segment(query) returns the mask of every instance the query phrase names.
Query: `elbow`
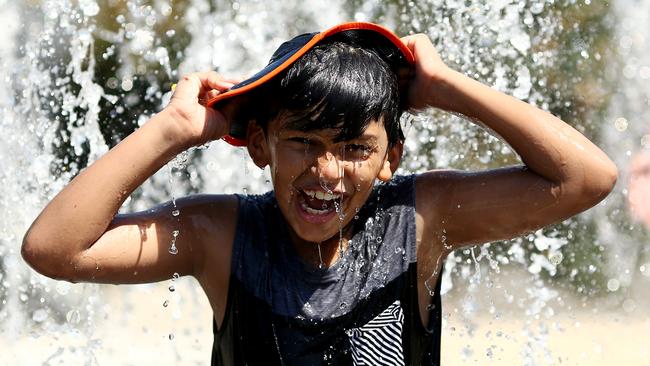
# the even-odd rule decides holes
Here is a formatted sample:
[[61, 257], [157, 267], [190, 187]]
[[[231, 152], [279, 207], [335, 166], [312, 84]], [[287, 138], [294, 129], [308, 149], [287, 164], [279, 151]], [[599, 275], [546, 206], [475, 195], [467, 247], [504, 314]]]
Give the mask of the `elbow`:
[[40, 255], [41, 251], [39, 247], [38, 242], [33, 236], [31, 228], [25, 235], [22, 242], [21, 249], [21, 255], [24, 261], [31, 267], [38, 272], [41, 273], [42, 256]]
[[588, 204], [587, 208], [595, 205], [601, 201], [611, 193], [617, 183], [619, 174], [617, 167], [610, 161], [602, 167], [589, 175], [585, 181], [583, 191], [585, 200]]
[[607, 166], [603, 168], [600, 174], [600, 178], [599, 183], [596, 189], [597, 196], [600, 196], [600, 200], [604, 198], [611, 193], [615, 186], [618, 180], [619, 174], [618, 169], [613, 162], [609, 161]]
[[608, 194], [612, 191], [615, 186], [617, 182], [619, 177], [619, 173], [618, 169], [612, 161], [611, 166], [611, 167], [608, 173], [609, 183], [607, 193]]
[[37, 272], [48, 277], [57, 278], [57, 274], [53, 269], [47, 254], [45, 247], [42, 242], [34, 237], [35, 235], [30, 232], [28, 232], [23, 239], [21, 250], [21, 255], [24, 261], [33, 269]]
[[33, 269], [37, 272], [45, 276], [58, 280], [65, 280], [70, 282], [74, 282], [72, 279], [72, 271], [67, 271], [66, 267], [73, 267], [73, 265], [64, 265], [71, 261], [61, 260], [61, 256], [53, 253], [46, 241], [37, 238], [35, 234], [28, 232], [23, 239], [21, 250], [21, 255], [24, 261]]

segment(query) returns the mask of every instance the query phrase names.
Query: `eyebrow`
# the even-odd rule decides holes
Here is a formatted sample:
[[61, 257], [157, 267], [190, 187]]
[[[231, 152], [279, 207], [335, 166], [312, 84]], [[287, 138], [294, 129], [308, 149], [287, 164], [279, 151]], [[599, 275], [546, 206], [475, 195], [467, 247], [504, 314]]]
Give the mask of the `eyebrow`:
[[355, 138], [348, 140], [349, 141], [359, 141], [368, 143], [372, 143], [376, 144], [378, 143], [378, 139], [377, 136], [373, 135], [369, 135], [363, 134]]
[[377, 136], [373, 134], [369, 134], [364, 131], [361, 135], [355, 137], [348, 140], [340, 141], [335, 141], [337, 136], [336, 129], [325, 129], [319, 130], [303, 131], [299, 129], [295, 129], [288, 127], [284, 126], [278, 131], [280, 137], [285, 138], [289, 135], [289, 136], [294, 134], [300, 136], [310, 137], [319, 136], [315, 131], [320, 131], [329, 130], [333, 133], [327, 133], [325, 137], [330, 140], [336, 143], [345, 143], [354, 142], [367, 143], [375, 145], [379, 144], [379, 140]]

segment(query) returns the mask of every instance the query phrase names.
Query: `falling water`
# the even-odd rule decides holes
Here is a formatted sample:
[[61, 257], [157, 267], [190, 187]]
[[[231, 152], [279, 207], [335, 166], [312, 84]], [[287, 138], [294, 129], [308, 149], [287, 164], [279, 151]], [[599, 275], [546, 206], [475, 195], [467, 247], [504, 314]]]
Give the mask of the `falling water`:
[[[28, 361], [72, 364], [121, 363], [156, 360], [168, 364], [207, 363], [211, 345], [210, 310], [196, 284], [175, 276], [164, 284], [115, 287], [57, 282], [38, 275], [21, 262], [19, 241], [41, 208], [77, 173], [168, 102], [170, 84], [184, 73], [212, 68], [228, 76], [243, 77], [260, 68], [280, 42], [299, 33], [316, 30], [350, 19], [378, 21], [402, 33], [427, 32], [450, 66], [515, 96], [561, 115], [601, 143], [622, 169], [622, 179], [615, 193], [599, 206], [576, 219], [514, 240], [460, 250], [447, 257], [443, 274], [444, 334], [450, 345], [460, 344], [449, 358], [481, 363], [509, 356], [508, 346], [516, 345], [524, 353], [514, 352], [526, 365], [573, 361], [554, 348], [551, 332], [570, 332], [585, 323], [574, 311], [628, 315], [648, 308], [647, 290], [650, 273], [647, 229], [629, 219], [625, 206], [627, 163], [633, 154], [644, 149], [642, 136], [649, 134], [650, 39], [642, 25], [648, 22], [650, 2], [618, 3], [609, 10], [588, 1], [493, 1], [483, 4], [461, 1], [428, 0], [423, 2], [355, 0], [330, 3], [287, 1], [277, 4], [255, 1], [175, 1], [140, 1], [53, 0], [37, 2], [0, 2], [0, 18], [6, 26], [0, 44], [0, 153], [2, 157], [0, 237], [0, 353], [13, 365]], [[181, 163], [155, 174], [126, 201], [122, 211], [142, 210], [181, 195], [199, 192], [262, 192], [270, 189], [268, 172], [256, 168], [241, 150], [216, 142], [181, 156]], [[403, 118], [407, 134], [406, 153], [401, 172], [418, 172], [431, 168], [483, 169], [519, 161], [509, 147], [492, 135], [454, 115], [432, 111]], [[609, 13], [600, 24], [579, 16]], [[176, 231], [169, 251], [183, 250], [174, 243], [183, 234]], [[131, 331], [127, 342], [118, 342], [125, 328]], [[176, 207], [174, 217], [184, 215]]]

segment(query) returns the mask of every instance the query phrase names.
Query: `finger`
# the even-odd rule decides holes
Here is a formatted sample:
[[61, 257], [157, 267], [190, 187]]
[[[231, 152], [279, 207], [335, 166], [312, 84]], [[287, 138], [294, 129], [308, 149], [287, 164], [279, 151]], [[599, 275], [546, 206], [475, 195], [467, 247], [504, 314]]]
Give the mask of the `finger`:
[[414, 50], [414, 46], [416, 39], [416, 35], [410, 35], [402, 37], [399, 39], [412, 51]]
[[213, 89], [211, 89], [202, 94], [199, 95], [199, 99], [198, 100], [200, 104], [206, 106], [207, 102], [213, 99], [219, 95], [222, 94], [219, 90]]
[[402, 42], [414, 53], [416, 53], [418, 48], [420, 49], [424, 49], [428, 47], [434, 48], [428, 36], [422, 33], [406, 36], [401, 38]]
[[[201, 105], [211, 98], [210, 95], [217, 95], [228, 90], [234, 85], [232, 81], [227, 80], [217, 73], [213, 71], [201, 72], [184, 75], [179, 81], [174, 91], [172, 98], [190, 101], [198, 101]], [[212, 94], [206, 96], [207, 92]]]
[[215, 71], [208, 71], [204, 72], [200, 72], [196, 73], [203, 79], [204, 78], [208, 80], [210, 82], [216, 81], [217, 82], [224, 82], [232, 84], [236, 84], [242, 81], [240, 78], [227, 78]]
[[229, 133], [229, 122], [221, 111], [209, 108], [205, 110], [205, 124], [206, 128], [203, 132], [205, 140], [210, 141], [221, 138], [222, 137]]
[[213, 89], [211, 90], [210, 90], [205, 94], [206, 96], [206, 100], [210, 100], [218, 96], [221, 92], [217, 90]]
[[214, 89], [221, 91], [221, 92], [226, 91], [232, 87], [235, 83], [228, 79], [226, 79], [218, 73], [214, 71], [210, 71], [206, 72], [201, 72], [196, 74], [199, 78], [205, 91], [209, 90]]
[[202, 87], [201, 82], [197, 74], [187, 74], [180, 78], [174, 89], [173, 98], [185, 100], [196, 100], [199, 94]]

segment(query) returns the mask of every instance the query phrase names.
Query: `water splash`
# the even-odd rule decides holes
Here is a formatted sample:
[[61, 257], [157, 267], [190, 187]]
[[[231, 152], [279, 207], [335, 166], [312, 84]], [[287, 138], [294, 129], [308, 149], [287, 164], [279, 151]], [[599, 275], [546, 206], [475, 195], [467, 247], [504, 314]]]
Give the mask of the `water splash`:
[[319, 263], [318, 267], [319, 269], [323, 269], [325, 268], [325, 264], [323, 261], [321, 249], [321, 242], [317, 243], [318, 255], [319, 259]]
[[173, 255], [179, 254], [178, 253], [178, 249], [176, 246], [176, 242], [177, 238], [179, 235], [179, 230], [173, 230], [172, 233], [172, 238], [168, 252]]

